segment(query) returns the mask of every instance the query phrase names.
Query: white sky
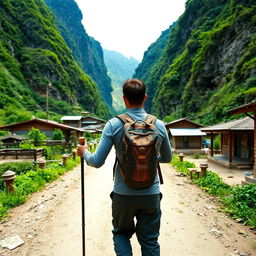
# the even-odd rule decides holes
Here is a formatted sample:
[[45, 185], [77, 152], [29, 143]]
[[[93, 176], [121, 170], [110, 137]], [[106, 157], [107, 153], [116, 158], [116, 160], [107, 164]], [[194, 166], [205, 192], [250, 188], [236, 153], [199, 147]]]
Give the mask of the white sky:
[[144, 53], [147, 49], [161, 34], [161, 32], [167, 29], [184, 12], [186, 0], [104, 0], [75, 0], [79, 6], [83, 14], [83, 23], [87, 33], [101, 43], [102, 47], [109, 50], [114, 50], [119, 52], [128, 57], [132, 56], [141, 62]]

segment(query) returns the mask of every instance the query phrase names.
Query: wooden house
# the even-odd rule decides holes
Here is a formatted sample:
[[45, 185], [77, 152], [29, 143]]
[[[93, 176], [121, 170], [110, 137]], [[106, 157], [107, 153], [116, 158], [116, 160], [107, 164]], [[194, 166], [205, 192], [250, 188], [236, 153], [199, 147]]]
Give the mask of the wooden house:
[[[205, 132], [211, 136], [211, 146], [210, 155], [208, 159], [215, 162], [222, 164], [231, 168], [234, 167], [249, 169], [252, 164], [253, 160], [253, 147], [254, 121], [250, 117], [247, 117], [236, 120], [233, 120], [225, 123], [217, 124], [212, 126], [201, 128], [201, 130]], [[214, 136], [220, 133], [221, 139], [221, 155], [214, 155], [213, 144]]]
[[186, 118], [181, 118], [183, 119], [176, 120], [169, 123], [165, 125], [169, 135], [171, 142], [173, 152], [178, 153], [182, 152], [183, 153], [197, 153], [197, 152], [201, 153], [205, 152], [203, 150], [202, 142], [203, 138], [206, 134], [199, 129], [203, 126], [192, 121]]
[[0, 130], [4, 130], [9, 131], [16, 134], [17, 135], [22, 136], [26, 136], [31, 129], [34, 128], [38, 129], [42, 132], [49, 138], [51, 138], [55, 129], [61, 129], [65, 137], [65, 142], [70, 142], [72, 137], [77, 137], [82, 136], [83, 130], [70, 126], [58, 123], [58, 122], [36, 118], [34, 119], [17, 123], [8, 125], [6, 126], [0, 127]]
[[[256, 101], [240, 106], [234, 109], [232, 109], [228, 111], [230, 115], [235, 115], [244, 113], [246, 115], [251, 119], [253, 130], [253, 135], [251, 135], [251, 141], [250, 145], [252, 153], [251, 153], [253, 165], [253, 173], [254, 181], [249, 181], [255, 183], [256, 177]], [[249, 113], [251, 112], [252, 114]]]
[[0, 141], [2, 142], [4, 147], [8, 147], [10, 145], [17, 145], [17, 146], [23, 141], [28, 139], [27, 137], [21, 136], [14, 134], [10, 134], [5, 136], [0, 137]]
[[90, 125], [100, 125], [102, 126], [103, 124], [103, 127], [106, 123], [106, 121], [102, 119], [90, 116], [86, 116], [84, 117], [83, 117], [81, 121], [82, 127], [83, 128], [84, 128]]
[[81, 124], [82, 116], [63, 116], [61, 119], [61, 120], [63, 123], [63, 124], [74, 127], [79, 128], [81, 128]]
[[61, 119], [65, 125], [67, 125], [83, 129], [83, 131], [86, 131], [92, 133], [101, 133], [106, 123], [106, 121], [102, 119], [96, 117], [88, 116], [63, 116]]

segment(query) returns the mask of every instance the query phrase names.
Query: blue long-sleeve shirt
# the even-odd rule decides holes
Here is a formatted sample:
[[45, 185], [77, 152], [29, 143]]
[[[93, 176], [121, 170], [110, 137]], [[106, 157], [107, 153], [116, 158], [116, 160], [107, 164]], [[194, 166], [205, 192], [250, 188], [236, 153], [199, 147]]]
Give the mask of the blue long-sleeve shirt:
[[[122, 143], [123, 129], [124, 123], [118, 118], [115, 117], [108, 121], [104, 128], [99, 144], [95, 152], [91, 154], [87, 149], [84, 153], [84, 158], [89, 166], [92, 166], [97, 168], [101, 167], [104, 163], [113, 145], [114, 145], [118, 159], [121, 160], [122, 156], [121, 151], [122, 147]], [[118, 194], [127, 195], [136, 195], [159, 194], [160, 192], [158, 175], [155, 180], [152, 186], [148, 188], [144, 189], [135, 189], [128, 187], [122, 179], [120, 173], [120, 168], [118, 164], [115, 174], [115, 178], [114, 187], [113, 191]], [[158, 131], [158, 148], [159, 156], [158, 158], [159, 162], [170, 162], [172, 156], [170, 143], [165, 126], [163, 122], [157, 119], [155, 124]], [[146, 120], [147, 114], [143, 108], [134, 108], [128, 109], [126, 113], [135, 120], [139, 119]]]

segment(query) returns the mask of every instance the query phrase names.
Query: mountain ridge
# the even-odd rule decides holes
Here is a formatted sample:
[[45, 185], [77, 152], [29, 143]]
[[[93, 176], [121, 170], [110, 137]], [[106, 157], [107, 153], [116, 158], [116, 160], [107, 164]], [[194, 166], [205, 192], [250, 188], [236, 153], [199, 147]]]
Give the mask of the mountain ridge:
[[170, 32], [169, 39], [161, 56], [157, 58], [155, 65], [147, 71], [145, 83], [151, 87], [152, 99], [151, 106], [148, 110], [168, 121], [184, 117], [188, 117], [206, 125], [230, 119], [226, 110], [249, 102], [256, 98], [256, 66], [255, 62], [256, 18], [256, 10], [254, 1], [246, 0], [211, 0], [207, 1], [189, 0], [186, 4], [185, 12], [180, 17]]

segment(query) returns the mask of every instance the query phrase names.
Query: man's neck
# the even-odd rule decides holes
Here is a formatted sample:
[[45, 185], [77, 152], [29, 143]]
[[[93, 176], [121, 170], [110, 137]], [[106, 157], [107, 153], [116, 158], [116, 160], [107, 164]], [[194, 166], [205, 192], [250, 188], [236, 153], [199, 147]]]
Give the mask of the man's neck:
[[141, 105], [137, 106], [131, 106], [127, 107], [127, 109], [138, 108], [143, 108], [143, 106]]

